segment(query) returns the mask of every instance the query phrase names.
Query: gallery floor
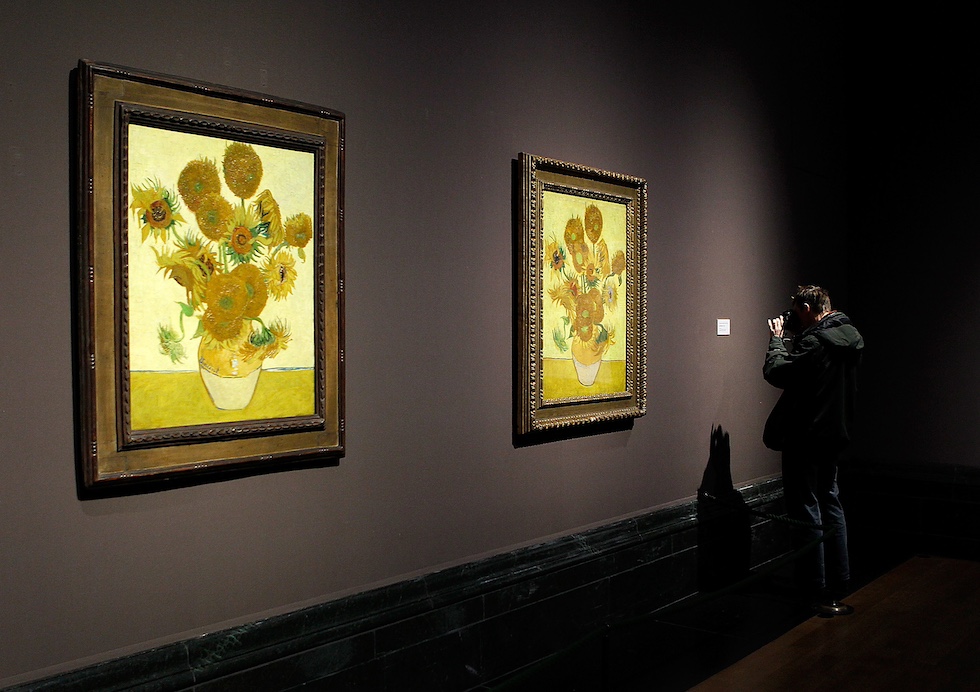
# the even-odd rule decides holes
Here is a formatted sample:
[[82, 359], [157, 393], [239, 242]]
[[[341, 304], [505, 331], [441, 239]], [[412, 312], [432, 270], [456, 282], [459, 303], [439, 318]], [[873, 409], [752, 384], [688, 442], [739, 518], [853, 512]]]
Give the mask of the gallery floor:
[[980, 690], [980, 562], [929, 557], [914, 557], [857, 591], [847, 601], [857, 609], [852, 616], [831, 618], [811, 617], [784, 635], [697, 686], [697, 692], [805, 690]]
[[980, 690], [980, 561], [918, 556], [903, 562], [865, 584], [845, 600], [857, 609], [851, 616], [831, 618], [816, 617], [770, 582], [672, 612], [631, 632], [622, 632], [609, 640], [607, 678], [598, 689], [627, 691], [770, 692], [913, 690]]
[[770, 692], [914, 690], [921, 691], [980, 690], [980, 561], [923, 555], [882, 556], [872, 561], [862, 552], [864, 569], [855, 574], [855, 591], [844, 601], [856, 607], [853, 615], [831, 618], [816, 617], [791, 587], [792, 565], [788, 564], [758, 577], [610, 627], [603, 635], [557, 657], [553, 663], [491, 689], [495, 692], [529, 692], [547, 688], [581, 692], [733, 692]]
[[500, 690], [530, 690], [560, 682], [558, 689], [581, 691], [656, 692], [770, 692], [914, 690], [919, 691], [980, 690], [980, 561], [926, 556], [913, 556], [873, 572], [846, 601], [857, 609], [850, 617], [818, 618], [785, 587], [786, 574], [775, 573], [753, 584], [685, 603], [610, 629], [599, 646], [585, 647], [521, 685], [503, 685]]

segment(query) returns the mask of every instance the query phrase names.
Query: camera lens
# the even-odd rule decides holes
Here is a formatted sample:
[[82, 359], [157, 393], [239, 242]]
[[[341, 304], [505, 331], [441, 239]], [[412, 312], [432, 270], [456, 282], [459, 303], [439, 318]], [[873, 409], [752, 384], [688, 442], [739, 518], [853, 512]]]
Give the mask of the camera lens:
[[780, 315], [783, 319], [783, 325], [784, 329], [795, 332], [799, 332], [799, 328], [800, 326], [797, 314], [791, 308], [781, 313]]

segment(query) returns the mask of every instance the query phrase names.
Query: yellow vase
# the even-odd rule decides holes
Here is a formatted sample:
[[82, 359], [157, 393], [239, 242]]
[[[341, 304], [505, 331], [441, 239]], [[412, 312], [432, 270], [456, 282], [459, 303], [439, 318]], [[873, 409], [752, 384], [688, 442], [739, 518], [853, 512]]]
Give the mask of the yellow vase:
[[578, 338], [574, 338], [571, 346], [572, 360], [575, 367], [578, 380], [584, 387], [593, 385], [598, 374], [603, 353], [606, 349], [607, 341], [600, 345], [592, 340], [586, 342]]
[[243, 410], [250, 402], [254, 394], [262, 368], [262, 358], [254, 355], [250, 358], [244, 357], [238, 349], [226, 347], [213, 340], [201, 339], [198, 356], [200, 373], [205, 386], [216, 408], [224, 410]]

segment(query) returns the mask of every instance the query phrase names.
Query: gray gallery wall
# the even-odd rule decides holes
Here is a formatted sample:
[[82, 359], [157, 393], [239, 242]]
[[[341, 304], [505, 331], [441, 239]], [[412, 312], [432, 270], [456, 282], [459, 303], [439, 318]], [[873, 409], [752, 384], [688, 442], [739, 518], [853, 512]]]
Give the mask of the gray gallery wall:
[[[766, 317], [781, 309], [798, 279], [824, 282], [847, 307], [850, 296], [842, 117], [833, 79], [840, 47], [834, 18], [817, 11], [742, 11], [719, 17], [695, 8], [668, 13], [643, 3], [539, 3], [225, 2], [2, 2], [0, 186], [4, 200], [0, 420], [3, 481], [0, 490], [0, 686], [329, 599], [690, 498], [701, 481], [713, 425], [731, 432], [733, 477], [737, 483], [779, 473], [778, 457], [760, 444], [760, 429], [777, 393], [760, 380]], [[347, 456], [338, 467], [276, 473], [143, 495], [84, 501], [77, 499], [73, 447], [69, 73], [80, 58], [131, 66], [327, 106], [346, 113]], [[629, 430], [516, 447], [512, 436], [512, 274], [511, 161], [523, 151], [643, 177], [649, 184], [648, 414]], [[799, 240], [811, 228], [825, 229], [826, 256], [804, 256]], [[715, 337], [715, 318], [732, 319], [732, 336]]]

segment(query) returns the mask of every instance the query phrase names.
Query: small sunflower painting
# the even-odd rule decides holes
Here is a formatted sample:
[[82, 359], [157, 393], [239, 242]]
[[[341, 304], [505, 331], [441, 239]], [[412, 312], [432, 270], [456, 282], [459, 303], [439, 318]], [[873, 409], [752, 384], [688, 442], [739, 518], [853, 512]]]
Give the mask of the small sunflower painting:
[[131, 123], [128, 134], [128, 342], [132, 429], [137, 430], [307, 415], [314, 411], [314, 175], [314, 154]]
[[626, 267], [626, 204], [548, 190], [542, 197], [543, 239], [544, 243], [541, 274], [542, 354], [542, 398], [547, 401], [623, 392], [626, 388], [626, 291], [624, 275]]

